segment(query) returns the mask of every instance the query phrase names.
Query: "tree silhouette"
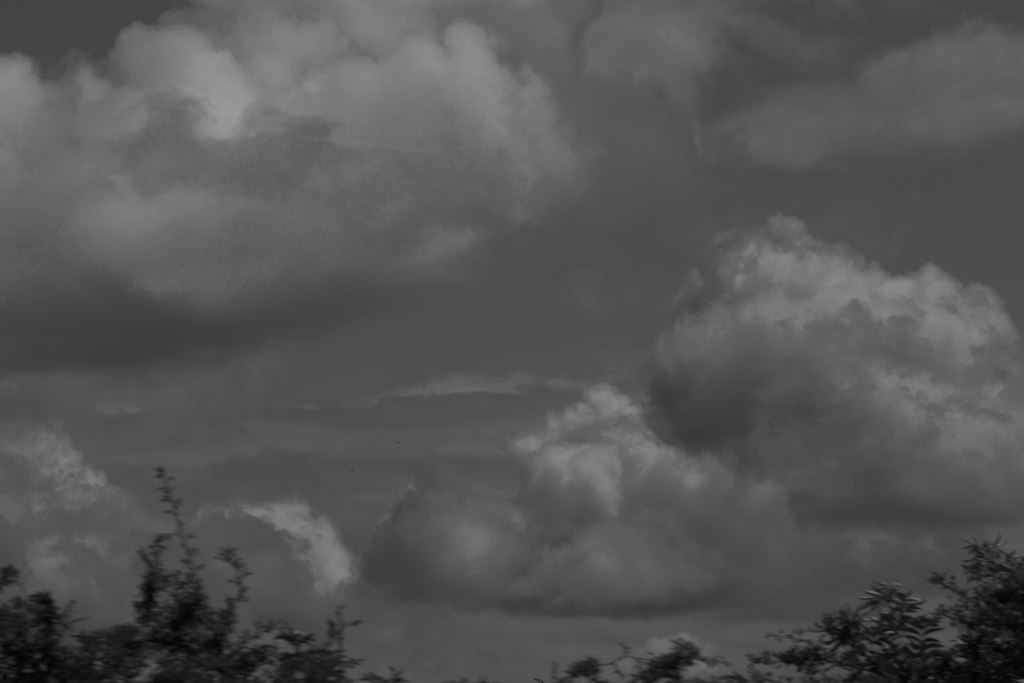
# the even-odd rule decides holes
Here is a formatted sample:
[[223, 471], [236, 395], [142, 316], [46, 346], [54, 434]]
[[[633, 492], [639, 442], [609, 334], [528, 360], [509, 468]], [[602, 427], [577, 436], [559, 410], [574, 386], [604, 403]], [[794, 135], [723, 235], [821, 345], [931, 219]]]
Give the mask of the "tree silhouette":
[[[345, 620], [342, 605], [327, 622], [327, 634], [321, 639], [276, 620], [258, 621], [248, 629], [239, 629], [239, 606], [250, 598], [247, 581], [251, 573], [235, 548], [222, 547], [215, 558], [233, 569], [232, 588], [220, 607], [212, 604], [202, 574], [204, 566], [182, 515], [183, 501], [175, 494], [174, 479], [162, 468], [157, 468], [158, 489], [173, 530], [158, 534], [137, 554], [143, 566], [133, 604], [134, 622], [90, 631], [75, 632], [74, 603], [61, 606], [48, 590], [9, 598], [0, 605], [0, 680], [32, 683], [133, 681], [153, 683], [216, 681], [299, 681], [348, 682], [361, 661], [348, 656], [344, 648], [345, 630], [361, 622]], [[0, 568], [0, 594], [21, 584], [18, 570], [11, 566]], [[387, 677], [363, 673], [363, 680], [397, 683], [402, 680], [400, 671], [392, 670]], [[164, 558], [172, 542], [182, 553], [177, 568], [170, 568]]]
[[[962, 563], [963, 581], [943, 573], [933, 573], [928, 582], [948, 592], [952, 599], [927, 612], [923, 610], [924, 601], [900, 584], [878, 584], [861, 596], [858, 608], [845, 606], [823, 616], [809, 628], [769, 636], [790, 643], [784, 650], [762, 652], [748, 657], [752, 667], [767, 666], [777, 669], [791, 669], [811, 680], [877, 683], [1008, 683], [1024, 679], [1024, 558], [1003, 546], [1000, 538], [985, 541], [971, 540], [965, 546], [967, 557]], [[760, 681], [780, 680], [762, 672]]]
[[[193, 535], [182, 519], [183, 502], [175, 493], [173, 477], [157, 467], [158, 492], [173, 526], [137, 552], [142, 565], [130, 623], [79, 631], [74, 602], [61, 605], [49, 591], [25, 592], [17, 568], [0, 567], [0, 681], [23, 683], [169, 683], [257, 681], [267, 683], [291, 681], [322, 682], [408, 683], [402, 671], [390, 667], [386, 675], [371, 672], [355, 673], [364, 663], [346, 653], [346, 631], [362, 622], [346, 619], [343, 605], [337, 606], [322, 638], [294, 628], [282, 620], [261, 620], [244, 629], [239, 625], [239, 606], [249, 600], [249, 570], [236, 549], [223, 546], [214, 558], [231, 568], [230, 590], [219, 606], [210, 601]], [[945, 592], [950, 599], [930, 609], [906, 587], [895, 583], [877, 583], [860, 597], [860, 604], [829, 611], [807, 628], [769, 635], [785, 647], [749, 655], [745, 673], [710, 673], [724, 662], [704, 654], [696, 644], [677, 638], [667, 652], [637, 655], [623, 645], [619, 656], [605, 661], [591, 656], [574, 661], [560, 673], [555, 666], [548, 683], [726, 683], [775, 683], [780, 681], [886, 683], [1010, 683], [1024, 680], [1024, 559], [997, 539], [967, 542], [961, 577], [935, 572], [928, 581]], [[181, 553], [177, 565], [170, 568], [165, 556], [173, 545]]]

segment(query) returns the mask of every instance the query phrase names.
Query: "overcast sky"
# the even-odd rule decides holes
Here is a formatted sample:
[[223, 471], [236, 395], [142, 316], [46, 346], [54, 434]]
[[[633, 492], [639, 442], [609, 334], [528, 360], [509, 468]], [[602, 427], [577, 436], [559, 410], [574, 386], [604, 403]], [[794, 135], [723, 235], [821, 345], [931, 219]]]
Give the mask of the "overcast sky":
[[37, 582], [75, 599], [100, 621], [127, 617], [135, 550], [162, 524], [150, 474], [161, 463], [179, 477], [190, 518], [207, 544], [236, 543], [257, 573], [251, 614], [285, 616], [315, 628], [340, 599], [367, 622], [352, 636], [355, 654], [425, 679], [466, 675], [522, 680], [547, 673], [549, 663], [688, 633], [729, 656], [761, 647], [764, 632], [811, 619], [878, 579], [919, 585], [931, 570], [954, 565], [964, 537], [995, 533], [1024, 542], [1024, 365], [1018, 328], [1023, 318], [1024, 10], [1012, 0], [38, 0], [0, 2], [0, 550]]

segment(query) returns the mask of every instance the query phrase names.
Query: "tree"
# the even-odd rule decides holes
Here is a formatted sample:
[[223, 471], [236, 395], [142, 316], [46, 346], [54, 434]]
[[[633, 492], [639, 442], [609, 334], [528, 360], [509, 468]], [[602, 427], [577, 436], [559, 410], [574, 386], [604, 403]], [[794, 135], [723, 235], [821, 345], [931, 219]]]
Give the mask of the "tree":
[[[161, 533], [137, 553], [143, 567], [137, 589], [133, 622], [90, 631], [74, 632], [73, 603], [61, 606], [49, 591], [15, 596], [0, 604], [0, 681], [40, 683], [133, 681], [152, 683], [261, 681], [271, 683], [287, 681], [346, 682], [354, 680], [349, 673], [362, 663], [345, 652], [345, 630], [361, 622], [345, 620], [341, 605], [327, 622], [327, 635], [322, 640], [277, 621], [261, 621], [246, 629], [239, 629], [239, 606], [249, 599], [247, 580], [251, 574], [235, 548], [222, 547], [215, 558], [233, 568], [232, 590], [220, 606], [211, 604], [195, 545], [181, 514], [183, 502], [174, 491], [174, 479], [162, 468], [157, 468], [158, 490], [173, 525], [171, 532]], [[19, 571], [10, 566], [0, 569], [0, 593], [19, 585]], [[361, 679], [375, 683], [403, 683], [402, 672], [392, 669], [387, 677], [364, 673]], [[164, 557], [172, 542], [182, 551], [178, 568], [168, 567]]]
[[[587, 657], [570, 664], [563, 674], [559, 675], [556, 669], [553, 673], [551, 683], [570, 683], [581, 679], [590, 683], [610, 683], [613, 674], [618, 680], [633, 683], [702, 683], [714, 681], [738, 680], [728, 677], [703, 678], [698, 675], [690, 675], [689, 670], [696, 665], [716, 666], [724, 663], [720, 659], [705, 655], [697, 645], [685, 639], [679, 638], [672, 641], [672, 647], [667, 651], [659, 654], [649, 653], [645, 656], [634, 655], [629, 647], [622, 645], [620, 654], [617, 658], [603, 662], [595, 657]], [[534, 679], [539, 683], [545, 683], [540, 679]]]
[[[59, 605], [50, 592], [40, 591], [25, 595], [15, 595], [0, 606], [0, 680], [15, 680], [27, 683], [45, 682], [66, 676], [69, 651], [66, 640], [75, 622], [72, 616], [75, 604]], [[0, 569], [0, 596], [12, 589], [20, 588], [20, 574], [14, 567], [7, 566]]]
[[[1024, 678], [1024, 558], [1003, 547], [1000, 539], [985, 541], [970, 540], [965, 547], [968, 557], [962, 564], [963, 582], [948, 574], [934, 573], [928, 581], [951, 595], [952, 600], [926, 612], [922, 609], [924, 601], [900, 584], [877, 584], [860, 597], [861, 605], [855, 608], [845, 606], [823, 616], [809, 628], [775, 634], [769, 637], [790, 643], [784, 650], [761, 652], [748, 657], [755, 680], [780, 680], [756, 667], [767, 666], [776, 670], [789, 669], [813, 681], [858, 681], [864, 683], [1006, 683]], [[945, 642], [936, 636], [946, 634]]]
[[[157, 467], [158, 490], [173, 525], [137, 552], [142, 564], [132, 622], [88, 631], [76, 630], [75, 603], [60, 604], [49, 591], [24, 592], [17, 568], [0, 567], [0, 682], [51, 683], [152, 683], [257, 681], [263, 683], [320, 682], [408, 683], [402, 672], [391, 667], [386, 675], [353, 672], [363, 664], [346, 653], [345, 630], [362, 622], [346, 619], [342, 605], [327, 622], [326, 637], [318, 638], [278, 620], [260, 621], [244, 629], [239, 624], [239, 606], [249, 599], [247, 566], [234, 548], [222, 547], [215, 558], [233, 568], [232, 589], [219, 606], [212, 603], [202, 576], [203, 565], [181, 513], [183, 503], [174, 491], [174, 478]], [[667, 652], [637, 656], [624, 646], [619, 657], [605, 661], [592, 656], [575, 661], [561, 673], [553, 669], [550, 683], [715, 683], [776, 683], [780, 681], [893, 683], [1024, 683], [1024, 559], [997, 540], [967, 542], [961, 578], [935, 572], [928, 580], [950, 598], [932, 609], [900, 583], [877, 583], [860, 596], [860, 604], [828, 612], [807, 628], [769, 635], [786, 646], [749, 655], [746, 673], [715, 674], [712, 668], [723, 663], [684, 638], [675, 641]], [[164, 558], [172, 543], [181, 551], [177, 567], [169, 567]]]
[[969, 556], [962, 564], [963, 582], [948, 574], [934, 573], [929, 582], [951, 593], [955, 599], [951, 604], [941, 606], [937, 611], [958, 634], [951, 648], [953, 656], [964, 674], [962, 680], [975, 682], [1015, 681], [1024, 678], [1024, 557], [1004, 547], [1000, 538], [984, 541], [971, 540], [966, 547]]

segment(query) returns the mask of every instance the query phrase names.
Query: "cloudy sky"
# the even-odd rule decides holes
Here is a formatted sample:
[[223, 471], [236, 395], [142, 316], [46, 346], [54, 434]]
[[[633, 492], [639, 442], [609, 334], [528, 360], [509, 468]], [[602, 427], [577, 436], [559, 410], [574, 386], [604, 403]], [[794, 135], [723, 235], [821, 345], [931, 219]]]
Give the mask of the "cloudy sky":
[[314, 629], [340, 600], [367, 621], [352, 637], [355, 654], [425, 679], [476, 674], [518, 680], [547, 673], [550, 662], [652, 643], [682, 631], [730, 656], [761, 647], [764, 632], [808, 621], [876, 579], [918, 584], [931, 570], [953, 565], [965, 536], [998, 532], [1024, 542], [1024, 360], [1021, 356], [1024, 133], [1024, 12], [1013, 0], [130, 0], [39, 0], [0, 3], [0, 553], [37, 583], [77, 599], [96, 623], [127, 617], [135, 549], [161, 526], [151, 470], [163, 464], [175, 475], [205, 545], [237, 544], [256, 572], [250, 615], [286, 616]]

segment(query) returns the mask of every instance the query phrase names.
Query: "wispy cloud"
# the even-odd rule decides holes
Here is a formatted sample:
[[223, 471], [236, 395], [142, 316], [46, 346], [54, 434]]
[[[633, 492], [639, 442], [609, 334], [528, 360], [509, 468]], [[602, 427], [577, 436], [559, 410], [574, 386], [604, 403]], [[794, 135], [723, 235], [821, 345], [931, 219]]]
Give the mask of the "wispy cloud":
[[396, 388], [370, 397], [345, 404], [345, 407], [372, 407], [389, 401], [406, 399], [415, 400], [422, 400], [475, 395], [508, 396], [522, 396], [541, 391], [566, 392], [578, 391], [590, 383], [560, 376], [554, 377], [541, 377], [529, 372], [514, 372], [503, 375], [467, 374], [457, 374], [437, 378], [423, 383]]

